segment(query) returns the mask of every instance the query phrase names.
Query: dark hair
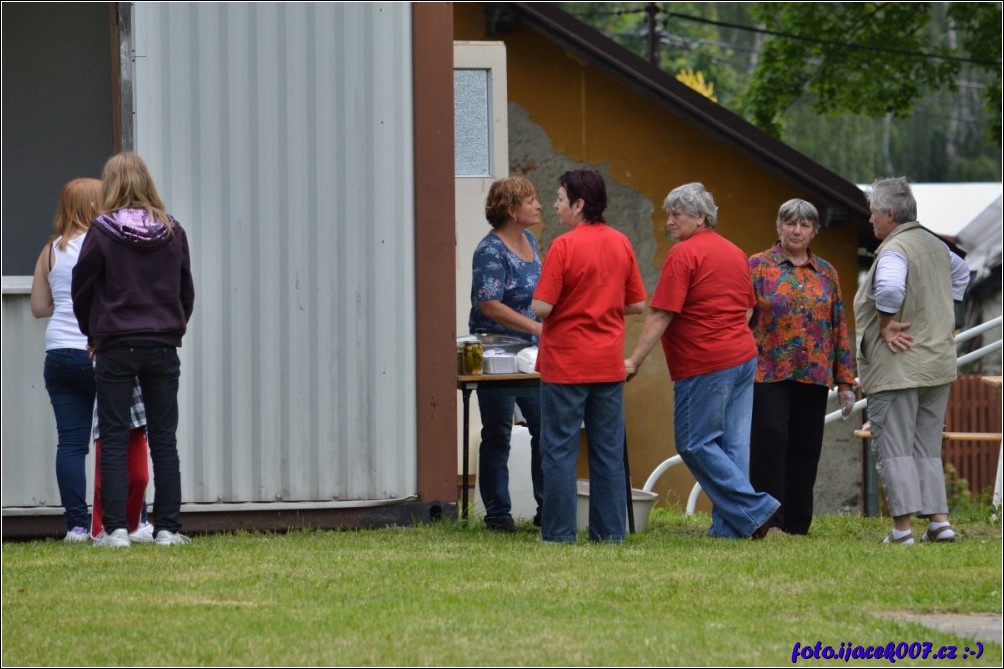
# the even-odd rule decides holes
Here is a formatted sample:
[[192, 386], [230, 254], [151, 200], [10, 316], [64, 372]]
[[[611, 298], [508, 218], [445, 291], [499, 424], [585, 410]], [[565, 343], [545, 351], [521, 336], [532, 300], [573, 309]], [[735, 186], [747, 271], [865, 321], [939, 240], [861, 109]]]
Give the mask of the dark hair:
[[580, 199], [584, 202], [583, 215], [584, 220], [589, 223], [602, 222], [607, 203], [605, 183], [599, 172], [594, 170], [577, 170], [565, 172], [559, 179], [559, 185], [564, 188], [570, 205]]

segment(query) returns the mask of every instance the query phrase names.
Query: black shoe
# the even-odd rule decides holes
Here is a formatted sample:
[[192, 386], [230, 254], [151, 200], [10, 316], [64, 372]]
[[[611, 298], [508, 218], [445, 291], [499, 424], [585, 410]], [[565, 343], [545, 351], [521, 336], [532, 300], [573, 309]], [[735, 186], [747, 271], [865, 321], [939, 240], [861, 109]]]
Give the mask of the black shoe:
[[517, 531], [515, 523], [512, 518], [507, 516], [508, 517], [485, 519], [485, 525], [487, 529], [494, 531], [508, 533], [514, 533]]
[[533, 518], [532, 522], [534, 526], [538, 528], [542, 526], [542, 516], [541, 511], [538, 510]]

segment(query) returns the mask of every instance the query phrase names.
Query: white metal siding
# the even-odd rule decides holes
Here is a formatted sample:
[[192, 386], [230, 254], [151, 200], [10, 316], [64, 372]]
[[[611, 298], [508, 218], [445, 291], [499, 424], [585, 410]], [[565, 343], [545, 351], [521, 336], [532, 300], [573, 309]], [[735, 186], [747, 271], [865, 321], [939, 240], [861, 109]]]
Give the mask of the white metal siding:
[[[57, 437], [53, 413], [45, 387], [43, 376], [46, 319], [36, 320], [31, 316], [29, 298], [31, 277], [3, 277], [1, 368], [3, 375], [2, 401], [2, 506], [7, 507], [52, 507], [52, 511], [61, 504], [55, 476], [55, 461]], [[93, 467], [88, 457], [88, 468]]]
[[148, 163], [166, 205], [190, 235], [197, 295], [195, 313], [183, 345], [180, 442], [184, 502], [379, 500], [407, 497], [416, 493], [414, 298], [411, 21], [409, 4], [320, 4], [136, 3], [135, 8], [136, 150]]

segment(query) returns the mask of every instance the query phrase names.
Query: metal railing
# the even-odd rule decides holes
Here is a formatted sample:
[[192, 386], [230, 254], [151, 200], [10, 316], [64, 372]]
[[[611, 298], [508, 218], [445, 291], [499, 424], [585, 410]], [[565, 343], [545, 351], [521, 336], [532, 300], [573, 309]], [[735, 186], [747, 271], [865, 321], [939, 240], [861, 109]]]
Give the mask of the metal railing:
[[[1000, 316], [974, 327], [955, 336], [956, 345], [972, 339], [993, 328], [1001, 326], [1004, 318]], [[957, 367], [961, 367], [1000, 349], [1004, 346], [1004, 340], [998, 339], [997, 341], [960, 357], [957, 360]], [[839, 410], [826, 415], [824, 422], [828, 424], [843, 418]], [[856, 402], [849, 417], [861, 411], [867, 405], [867, 400], [863, 399]], [[831, 390], [827, 399], [836, 398], [837, 390]]]
[[[989, 330], [1001, 326], [1004, 321], [1004, 317], [999, 316], [991, 320], [960, 333], [954, 337], [956, 345], [972, 339]], [[643, 487], [643, 491], [652, 492], [657, 481], [666, 471], [683, 462], [681, 455], [675, 455], [661, 462], [652, 472]], [[1004, 340], [999, 339], [995, 342], [957, 358], [957, 366], [959, 367], [982, 358], [991, 353], [1001, 349], [1004, 344]], [[698, 497], [702, 489], [699, 483], [695, 483], [688, 497], [686, 515], [693, 515], [695, 511]], [[863, 399], [856, 402], [847, 418], [863, 410], [867, 404], [867, 399]], [[842, 419], [842, 412], [838, 410], [826, 415], [824, 422], [828, 424]], [[829, 400], [837, 395], [837, 390], [830, 390]]]

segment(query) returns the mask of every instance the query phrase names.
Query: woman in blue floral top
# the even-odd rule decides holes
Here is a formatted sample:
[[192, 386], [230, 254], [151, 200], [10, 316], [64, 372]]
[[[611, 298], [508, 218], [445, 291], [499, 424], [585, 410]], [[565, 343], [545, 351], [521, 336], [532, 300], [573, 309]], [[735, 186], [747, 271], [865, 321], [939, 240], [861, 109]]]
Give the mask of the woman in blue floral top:
[[[485, 205], [486, 219], [493, 229], [483, 238], [474, 251], [469, 329], [471, 333], [502, 334], [526, 339], [528, 346], [535, 345], [542, 326], [531, 310], [532, 297], [540, 276], [541, 264], [535, 237], [527, 228], [541, 221], [541, 208], [534, 185], [526, 177], [516, 176], [495, 181], [490, 188]], [[490, 529], [506, 532], [516, 531], [511, 512], [508, 463], [514, 408], [518, 403], [531, 435], [531, 476], [537, 507], [534, 523], [540, 525], [542, 480], [539, 446], [540, 432], [540, 404], [538, 392], [490, 389], [482, 387], [477, 390], [482, 425], [478, 473], [480, 492], [486, 512], [485, 524]]]
[[813, 489], [822, 446], [825, 413], [829, 389], [837, 385], [841, 408], [847, 416], [854, 402], [855, 370], [837, 272], [831, 264], [811, 252], [808, 244], [820, 228], [817, 208], [804, 200], [792, 199], [781, 206], [776, 223], [779, 239], [771, 248], [749, 259], [757, 301], [750, 324], [758, 345], [750, 451], [750, 480], [756, 490], [769, 493], [783, 503], [773, 522], [786, 533], [807, 535], [813, 515]]

